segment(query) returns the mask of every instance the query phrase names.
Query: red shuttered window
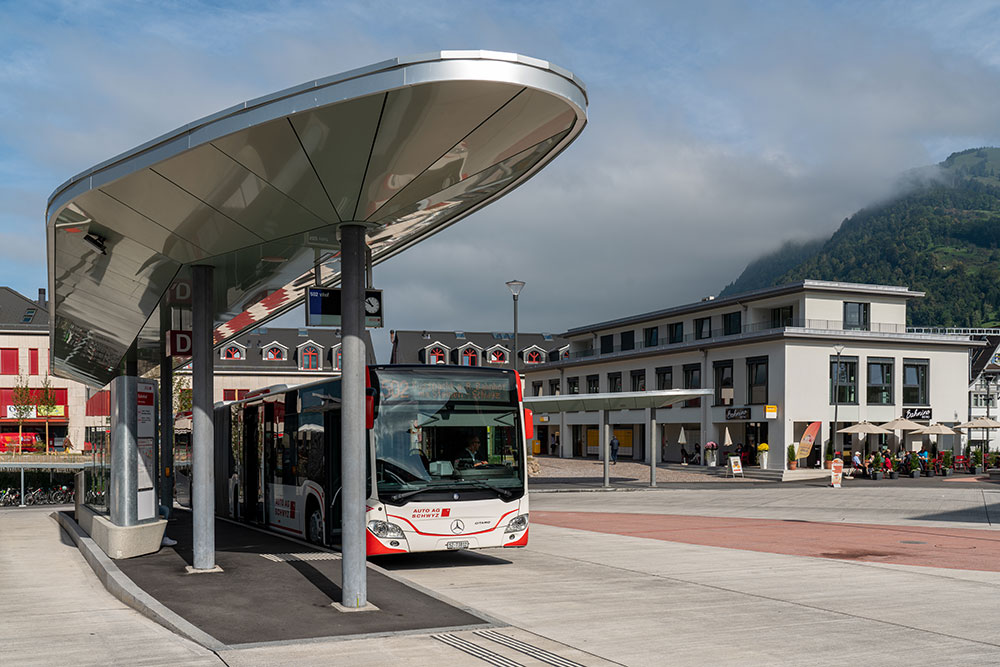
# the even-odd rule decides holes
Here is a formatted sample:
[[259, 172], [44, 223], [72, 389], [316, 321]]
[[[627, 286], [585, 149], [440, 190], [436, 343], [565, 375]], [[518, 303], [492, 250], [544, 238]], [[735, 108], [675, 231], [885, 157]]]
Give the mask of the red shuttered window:
[[30, 348], [29, 351], [29, 375], [39, 375], [39, 350], [36, 348]]
[[19, 371], [18, 348], [2, 348], [0, 351], [0, 374], [5, 375], [18, 375]]

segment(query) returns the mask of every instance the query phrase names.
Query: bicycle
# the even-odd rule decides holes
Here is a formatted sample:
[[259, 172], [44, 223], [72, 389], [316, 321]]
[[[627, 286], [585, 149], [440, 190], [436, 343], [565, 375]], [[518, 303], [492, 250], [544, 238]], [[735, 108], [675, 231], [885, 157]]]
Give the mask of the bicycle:
[[74, 496], [74, 489], [72, 486], [62, 485], [53, 488], [48, 497], [51, 504], [63, 504], [73, 502]]
[[0, 495], [0, 506], [9, 506], [20, 505], [20, 493], [18, 490], [11, 488], [6, 488]]

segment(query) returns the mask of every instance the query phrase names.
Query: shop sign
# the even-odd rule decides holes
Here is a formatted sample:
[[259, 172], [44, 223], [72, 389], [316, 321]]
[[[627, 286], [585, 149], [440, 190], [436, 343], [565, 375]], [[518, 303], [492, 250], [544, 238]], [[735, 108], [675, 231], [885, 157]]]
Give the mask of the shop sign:
[[835, 458], [832, 463], [831, 470], [831, 483], [834, 488], [841, 488], [842, 475], [843, 469], [843, 460], [840, 458]]
[[734, 477], [738, 474], [741, 476], [743, 476], [742, 466], [740, 457], [736, 456], [731, 456], [733, 457], [728, 457], [729, 467], [728, 473]]
[[903, 408], [903, 419], [927, 421], [932, 419], [932, 408]]
[[750, 408], [746, 407], [740, 408], [727, 408], [725, 412], [725, 418], [727, 421], [732, 420], [750, 420]]
[[54, 405], [49, 407], [39, 406], [37, 411], [39, 417], [61, 417], [65, 416], [66, 405]]
[[[22, 409], [21, 419], [32, 419], [36, 418], [36, 410], [35, 406], [24, 406]], [[7, 419], [18, 419], [17, 406], [11, 405], [7, 405], [6, 416]]]
[[777, 419], [777, 405], [765, 405], [764, 411], [765, 413], [765, 419]]

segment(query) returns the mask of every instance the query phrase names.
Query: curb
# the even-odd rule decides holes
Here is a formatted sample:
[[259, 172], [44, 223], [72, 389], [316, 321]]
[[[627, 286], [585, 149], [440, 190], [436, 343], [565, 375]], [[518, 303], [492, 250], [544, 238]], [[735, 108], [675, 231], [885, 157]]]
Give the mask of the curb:
[[229, 647], [176, 614], [139, 587], [118, 568], [114, 563], [79, 526], [66, 512], [53, 512], [50, 516], [67, 532], [85, 559], [104, 586], [112, 595], [130, 607], [175, 633], [213, 651], [223, 650]]

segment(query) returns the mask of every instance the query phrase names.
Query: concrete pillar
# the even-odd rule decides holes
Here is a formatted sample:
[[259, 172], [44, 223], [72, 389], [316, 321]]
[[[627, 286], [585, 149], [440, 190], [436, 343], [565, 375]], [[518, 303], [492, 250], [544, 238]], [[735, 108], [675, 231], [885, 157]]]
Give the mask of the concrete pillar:
[[110, 518], [113, 524], [124, 527], [138, 525], [137, 487], [138, 481], [137, 473], [138, 453], [136, 437], [137, 417], [137, 374], [133, 347], [127, 355], [125, 374], [115, 377], [110, 384], [111, 426], [110, 477], [108, 504]]
[[340, 228], [341, 238], [342, 384], [342, 418], [341, 427], [342, 459], [342, 604], [345, 608], [358, 609], [367, 606], [365, 499], [366, 452], [365, 379], [365, 357], [363, 305], [365, 267], [365, 228], [359, 224], [346, 224]]
[[208, 571], [216, 569], [214, 521], [215, 508], [214, 483], [214, 430], [213, 413], [214, 375], [213, 333], [214, 327], [213, 289], [214, 267], [200, 265], [192, 267], [192, 298], [192, 470], [191, 489], [193, 524], [193, 571]]

